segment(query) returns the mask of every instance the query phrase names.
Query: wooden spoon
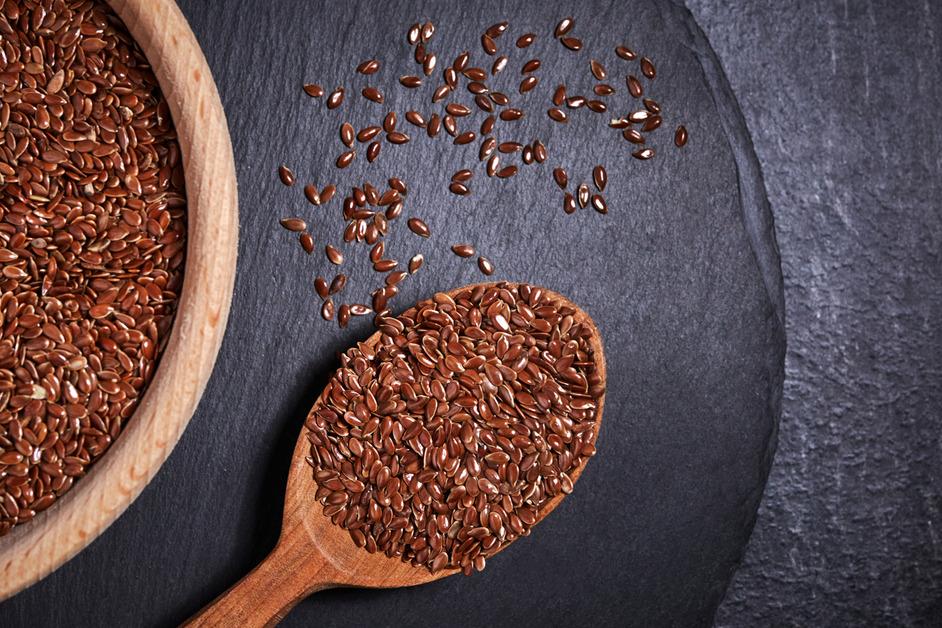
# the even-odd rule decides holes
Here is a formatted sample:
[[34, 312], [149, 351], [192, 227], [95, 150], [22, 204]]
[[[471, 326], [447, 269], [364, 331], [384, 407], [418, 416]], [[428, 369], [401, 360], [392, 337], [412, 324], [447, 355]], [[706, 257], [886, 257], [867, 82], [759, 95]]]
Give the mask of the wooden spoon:
[[[423, 567], [415, 567], [396, 558], [388, 558], [382, 553], [371, 554], [355, 545], [345, 529], [332, 523], [329, 517], [322, 515], [322, 505], [313, 498], [316, 488], [311, 467], [306, 461], [310, 448], [306, 428], [302, 428], [294, 451], [288, 479], [281, 535], [273, 551], [252, 572], [188, 621], [189, 626], [232, 626], [249, 627], [277, 624], [301, 600], [314, 592], [333, 587], [389, 588], [419, 585], [458, 573], [458, 569], [444, 569], [434, 574]], [[589, 327], [592, 333], [589, 341], [603, 386], [606, 380], [604, 355], [600, 334], [589, 315], [560, 294], [543, 288], [548, 298], [575, 310], [574, 320]], [[566, 495], [562, 492], [541, 508], [537, 523], [553, 511]], [[604, 402], [604, 394], [599, 398], [594, 434], [597, 439]], [[381, 338], [379, 331], [366, 339], [365, 344], [375, 347]], [[575, 484], [584, 468], [584, 464], [569, 475]], [[447, 292], [451, 296], [474, 286], [467, 286]], [[320, 397], [310, 412], [319, 409]]]

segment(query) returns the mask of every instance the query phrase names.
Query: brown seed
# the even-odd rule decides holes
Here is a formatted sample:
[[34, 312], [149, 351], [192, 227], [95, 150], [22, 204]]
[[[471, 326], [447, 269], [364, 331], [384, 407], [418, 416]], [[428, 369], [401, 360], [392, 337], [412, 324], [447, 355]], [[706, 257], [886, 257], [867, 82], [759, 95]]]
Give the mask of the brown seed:
[[467, 88], [470, 93], [477, 95], [486, 94], [489, 90], [485, 84], [480, 82], [473, 81], [468, 83]]
[[472, 142], [477, 138], [476, 134], [472, 131], [466, 131], [456, 136], [454, 140], [454, 144], [459, 145], [464, 145]]
[[518, 142], [503, 142], [498, 145], [498, 151], [505, 154], [513, 153], [517, 152], [521, 150], [523, 146]]
[[415, 126], [422, 128], [425, 128], [426, 124], [426, 120], [424, 118], [419, 112], [415, 111], [408, 111], [405, 116], [407, 121]]
[[437, 136], [440, 130], [441, 126], [441, 117], [437, 114], [433, 114], [430, 119], [426, 128], [429, 137], [433, 137]]
[[343, 256], [341, 252], [333, 246], [329, 244], [325, 246], [325, 254], [331, 264], [338, 265], [343, 264]]
[[452, 88], [446, 84], [440, 86], [434, 91], [431, 99], [433, 103], [439, 102], [445, 98], [452, 90]]
[[567, 214], [571, 214], [575, 212], [577, 208], [576, 202], [572, 194], [566, 193], [564, 196], [564, 212]]
[[410, 45], [415, 45], [419, 40], [421, 36], [421, 31], [422, 29], [421, 24], [417, 23], [411, 26], [407, 34], [407, 40]]
[[410, 218], [407, 222], [408, 228], [418, 236], [428, 238], [430, 235], [430, 231], [425, 222], [417, 218]]
[[499, 155], [493, 154], [488, 160], [486, 166], [486, 172], [489, 177], [495, 176], [499, 168], [500, 160]]
[[547, 111], [548, 116], [553, 120], [557, 122], [564, 123], [568, 121], [566, 113], [562, 110], [557, 108], [552, 108]]
[[603, 113], [607, 110], [607, 106], [603, 101], [599, 100], [587, 100], [585, 104], [586, 108], [596, 113]]
[[410, 141], [410, 137], [406, 134], [401, 132], [392, 132], [388, 133], [386, 137], [387, 141], [393, 144], [398, 145], [404, 144]]
[[301, 232], [306, 229], [306, 225], [305, 221], [299, 218], [284, 218], [280, 220], [280, 223], [286, 230], [294, 232]]
[[309, 203], [318, 207], [321, 203], [321, 199], [316, 187], [316, 186], [309, 184], [304, 187], [304, 192], [305, 196]]
[[607, 73], [603, 65], [597, 60], [594, 59], [590, 61], [590, 70], [592, 74], [597, 80], [601, 81], [605, 79], [607, 75]]
[[353, 145], [355, 133], [352, 125], [344, 121], [340, 128], [340, 135], [342, 143], [348, 147], [352, 147]]
[[422, 85], [422, 81], [421, 77], [412, 75], [404, 75], [399, 78], [400, 84], [407, 88], [412, 89], [420, 87]]
[[532, 44], [536, 40], [536, 35], [532, 33], [528, 33], [519, 37], [516, 41], [516, 47], [521, 49], [526, 48]]
[[470, 58], [470, 53], [466, 51], [459, 54], [454, 61], [452, 67], [458, 72], [462, 72], [467, 66], [468, 62]]
[[351, 315], [356, 316], [363, 316], [368, 314], [372, 312], [371, 307], [361, 304], [351, 304], [349, 310]]
[[490, 55], [494, 55], [497, 50], [496, 44], [493, 39], [485, 33], [481, 37], [481, 42], [482, 48], [486, 54]]
[[449, 185], [449, 189], [453, 194], [460, 195], [465, 195], [469, 194], [470, 190], [465, 184], [458, 182], [453, 181]]
[[491, 74], [496, 75], [503, 71], [506, 67], [510, 59], [506, 56], [502, 55], [496, 58], [491, 67]]
[[553, 170], [553, 177], [557, 185], [562, 189], [566, 189], [568, 182], [568, 176], [565, 170], [558, 167]]
[[337, 87], [328, 97], [326, 103], [328, 109], [334, 109], [338, 107], [342, 104], [344, 97], [345, 91], [343, 87]]
[[362, 74], [366, 75], [370, 75], [376, 73], [380, 66], [380, 62], [375, 59], [370, 59], [365, 61], [364, 61], [357, 66], [356, 71]]
[[329, 286], [325, 279], [320, 276], [316, 276], [314, 282], [315, 290], [319, 297], [323, 299], [327, 299], [329, 295]]
[[494, 103], [500, 106], [504, 106], [508, 105], [510, 101], [509, 97], [504, 94], [500, 92], [495, 91], [490, 93], [490, 97]]
[[653, 63], [650, 59], [646, 57], [642, 57], [640, 61], [640, 65], [642, 72], [644, 76], [650, 79], [654, 79], [656, 76], [656, 69]]
[[563, 37], [559, 40], [563, 45], [570, 50], [574, 51], [578, 51], [582, 49], [583, 44], [581, 40], [577, 38], [571, 37]]
[[616, 118], [609, 121], [609, 127], [620, 130], [630, 128], [631, 124], [630, 120], [627, 118]]
[[643, 87], [640, 81], [633, 75], [629, 75], [626, 79], [626, 84], [628, 88], [630, 94], [635, 98], [640, 98], [643, 93]]
[[303, 89], [311, 98], [318, 98], [324, 95], [324, 91], [323, 87], [317, 84], [312, 83], [303, 85]]
[[639, 131], [630, 128], [624, 130], [622, 134], [626, 140], [635, 144], [643, 144], [645, 140]]
[[524, 164], [529, 165], [533, 163], [534, 159], [533, 150], [530, 145], [526, 145], [523, 149], [522, 154], [522, 160]]
[[338, 314], [337, 315], [338, 323], [341, 328], [345, 328], [349, 322], [350, 314], [350, 306], [346, 304], [342, 304], [339, 308]]
[[484, 275], [489, 276], [493, 274], [494, 270], [492, 263], [485, 257], [482, 256], [478, 258], [478, 265], [479, 269]]
[[293, 186], [295, 182], [295, 175], [287, 166], [283, 165], [278, 168], [278, 173], [282, 183], [287, 186]]
[[475, 81], [484, 82], [487, 78], [487, 73], [484, 69], [476, 67], [468, 67], [470, 68], [465, 68], [462, 72], [463, 75], [470, 80]]
[[373, 102], [378, 103], [383, 103], [384, 99], [383, 95], [378, 89], [374, 87], [369, 86], [364, 88], [361, 92], [364, 98]]
[[384, 119], [383, 126], [383, 130], [387, 133], [391, 133], [395, 131], [397, 123], [397, 118], [396, 113], [391, 111], [392, 112], [388, 112]]
[[400, 179], [396, 177], [391, 177], [393, 178], [388, 179], [388, 184], [391, 189], [395, 190], [404, 196], [408, 194], [408, 190], [406, 184]]
[[566, 99], [566, 106], [569, 108], [574, 109], [583, 107], [585, 105], [586, 101], [585, 97], [581, 96], [573, 96]]
[[424, 261], [424, 256], [421, 254], [417, 254], [410, 259], [408, 266], [409, 273], [414, 274], [423, 265]]
[[608, 209], [605, 201], [603, 197], [599, 194], [594, 194], [591, 199], [591, 203], [593, 207], [598, 213], [603, 214], [607, 214]]
[[646, 120], [642, 125], [641, 131], [645, 132], [649, 132], [654, 130], [660, 127], [662, 123], [662, 117], [658, 115], [653, 115]]
[[452, 115], [446, 114], [443, 118], [442, 123], [446, 131], [449, 135], [453, 137], [457, 137], [458, 133], [456, 120]]
[[552, 99], [553, 104], [557, 107], [562, 106], [566, 99], [566, 89], [565, 85], [559, 85], [554, 92]]
[[534, 76], [529, 76], [522, 80], [519, 86], [519, 91], [521, 94], [526, 93], [532, 90], [537, 84], [539, 79]]
[[452, 176], [450, 180], [455, 181], [462, 183], [469, 181], [473, 176], [473, 172], [468, 169], [457, 170]]
[[381, 145], [379, 141], [375, 141], [370, 143], [367, 149], [366, 153], [368, 162], [371, 163], [377, 158], [379, 154], [381, 149]]
[[308, 232], [304, 232], [299, 235], [299, 242], [303, 250], [309, 255], [313, 253], [314, 247], [314, 241], [312, 236]]
[[382, 128], [378, 126], [368, 126], [358, 130], [356, 137], [357, 141], [364, 143], [373, 140], [382, 130]]
[[347, 281], [347, 277], [342, 273], [338, 273], [333, 279], [330, 284], [329, 289], [329, 294], [332, 295], [336, 294], [342, 291], [345, 286]]
[[642, 101], [646, 109], [650, 112], [654, 114], [659, 114], [661, 111], [660, 105], [655, 100], [648, 98], [644, 98]]
[[336, 163], [336, 167], [341, 169], [345, 168], [351, 164], [354, 160], [356, 156], [356, 150], [351, 150], [345, 152], [338, 156]]
[[454, 244], [451, 248], [454, 253], [458, 256], [464, 258], [470, 257], [474, 255], [475, 251], [473, 246], [469, 244]]
[[682, 125], [679, 125], [676, 130], [674, 136], [674, 142], [677, 147], [682, 147], [686, 145], [688, 139], [688, 135], [686, 127]]
[[489, 115], [482, 123], [480, 128], [480, 132], [482, 136], [486, 136], [490, 134], [493, 130], [496, 122], [496, 118], [492, 115]]
[[509, 108], [502, 111], [499, 116], [501, 120], [508, 121], [513, 121], [518, 120], [524, 117], [524, 113], [521, 109], [513, 108]]
[[494, 109], [492, 102], [486, 95], [481, 94], [475, 97], [475, 103], [478, 107], [478, 108], [487, 113], [491, 113]]
[[467, 115], [471, 113], [471, 109], [464, 105], [457, 103], [449, 103], [446, 107], [447, 113], [453, 116], [458, 117], [462, 117]]
[[615, 93], [615, 88], [608, 84], [602, 83], [594, 86], [593, 91], [596, 95], [601, 96], [607, 96], [611, 95]]
[[598, 165], [593, 168], [593, 181], [596, 187], [600, 192], [604, 190], [607, 184], [607, 173], [605, 169], [602, 165]]
[[504, 33], [507, 28], [509, 24], [507, 21], [503, 21], [490, 26], [485, 32], [485, 34], [492, 38], [498, 38]]
[[546, 160], [547, 156], [547, 150], [544, 144], [540, 140], [536, 140], [533, 145], [534, 158], [538, 163], [542, 163]]
[[509, 178], [517, 174], [518, 170], [517, 166], [513, 165], [508, 165], [496, 172], [496, 176], [499, 178]]
[[334, 315], [334, 302], [330, 299], [326, 299], [322, 304], [320, 312], [323, 319], [329, 321], [333, 319]]
[[588, 204], [590, 199], [590, 192], [588, 187], [585, 183], [579, 184], [577, 197], [578, 203], [581, 208], [585, 208]]
[[574, 26], [574, 18], [570, 16], [563, 19], [556, 25], [554, 32], [554, 36], [558, 38], [562, 37], [571, 31]]
[[427, 76], [431, 76], [435, 69], [437, 65], [437, 56], [434, 54], [428, 54], [425, 58], [422, 64], [423, 66], [423, 73]]
[[431, 21], [427, 21], [422, 25], [421, 34], [421, 38], [423, 42], [427, 43], [431, 39], [434, 34], [435, 30], [435, 26]]
[[635, 52], [629, 48], [624, 46], [619, 46], [615, 48], [616, 55], [625, 60], [634, 60], [637, 56]]
[[522, 67], [521, 73], [526, 74], [531, 73], [537, 71], [541, 67], [541, 63], [540, 59], [531, 59], [525, 63]]
[[654, 155], [654, 150], [650, 148], [643, 148], [645, 149], [640, 149], [632, 153], [632, 156], [640, 160], [646, 160], [652, 158]]

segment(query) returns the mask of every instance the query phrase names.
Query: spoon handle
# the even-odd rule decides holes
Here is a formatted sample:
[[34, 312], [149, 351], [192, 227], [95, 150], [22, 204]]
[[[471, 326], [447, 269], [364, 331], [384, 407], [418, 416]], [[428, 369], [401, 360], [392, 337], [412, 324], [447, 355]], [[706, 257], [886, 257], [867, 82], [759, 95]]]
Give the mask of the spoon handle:
[[309, 541], [305, 544], [298, 534], [283, 533], [276, 547], [264, 560], [242, 579], [187, 621], [184, 625], [195, 627], [237, 626], [241, 628], [250, 628], [275, 625], [283, 619], [297, 603], [312, 593], [334, 586], [330, 579], [332, 571], [320, 555], [312, 551]]

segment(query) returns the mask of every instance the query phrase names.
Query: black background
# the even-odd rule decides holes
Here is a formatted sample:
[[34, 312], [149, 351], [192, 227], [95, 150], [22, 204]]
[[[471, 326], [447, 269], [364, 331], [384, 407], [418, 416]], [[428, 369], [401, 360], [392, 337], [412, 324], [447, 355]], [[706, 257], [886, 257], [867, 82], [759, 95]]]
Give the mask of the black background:
[[[938, 612], [942, 565], [933, 519], [939, 514], [940, 294], [938, 183], [939, 13], [926, 5], [815, 3], [813, 14], [777, 3], [691, 1], [717, 50], [741, 104], [764, 171], [782, 249], [790, 343], [780, 447], [754, 537], [717, 618], [724, 625], [886, 623], [928, 623]], [[455, 578], [410, 591], [320, 593], [300, 606], [288, 624], [438, 624], [456, 613], [468, 625], [551, 623], [708, 623], [745, 538], [761, 483], [776, 386], [775, 280], [749, 156], [710, 59], [671, 2], [637, 3], [630, 8], [593, 2], [576, 13], [586, 40], [593, 26], [619, 29], [659, 61], [661, 97], [683, 110], [693, 138], [683, 161], [667, 151], [643, 181], [635, 163], [623, 163], [631, 187], [612, 190], [625, 201], [624, 231], [606, 230], [587, 213], [565, 222], [546, 186], [497, 188], [482, 181], [474, 191], [479, 207], [441, 194], [416, 201], [433, 225], [492, 244], [501, 278], [537, 277], [571, 295], [600, 320], [612, 361], [620, 365], [599, 443], [612, 448], [593, 460], [573, 497], [529, 539], [513, 546], [476, 578]], [[332, 27], [323, 8], [309, 3], [206, 2], [180, 2], [210, 61], [229, 118], [240, 181], [240, 270], [226, 342], [201, 407], [167, 465], [125, 515], [83, 553], [51, 577], [0, 607], [0, 624], [157, 625], [178, 622], [221, 591], [270, 549], [276, 533], [285, 462], [302, 415], [330, 367], [329, 353], [350, 340], [313, 319], [309, 274], [324, 263], [304, 259], [273, 224], [286, 203], [300, 203], [274, 181], [273, 169], [282, 159], [313, 173], [329, 162], [339, 142], [317, 148], [323, 110], [297, 96], [301, 79], [339, 80], [350, 49], [380, 50], [350, 29]], [[475, 37], [444, 25], [461, 19], [474, 34], [493, 20], [454, 4], [436, 3], [425, 10], [442, 25], [438, 39], [477, 50]], [[475, 271], [438, 252], [434, 269], [408, 290], [399, 305], [435, 289], [476, 280]], [[330, 4], [336, 24], [376, 20], [375, 10]], [[511, 20], [544, 33], [567, 7]], [[373, 27], [399, 34], [420, 9], [410, 9]], [[541, 209], [531, 220], [505, 218], [508, 206]], [[598, 151], [576, 145], [570, 157], [575, 168]], [[410, 176], [443, 181], [444, 172], [431, 165]], [[504, 3], [496, 11], [508, 17], [533, 5]], [[488, 204], [503, 217], [482, 221], [479, 208]], [[561, 254], [548, 245], [565, 236], [572, 242]], [[584, 524], [595, 515], [600, 533], [588, 534]], [[521, 252], [520, 228], [534, 231]], [[443, 238], [425, 252], [442, 251], [449, 242]]]

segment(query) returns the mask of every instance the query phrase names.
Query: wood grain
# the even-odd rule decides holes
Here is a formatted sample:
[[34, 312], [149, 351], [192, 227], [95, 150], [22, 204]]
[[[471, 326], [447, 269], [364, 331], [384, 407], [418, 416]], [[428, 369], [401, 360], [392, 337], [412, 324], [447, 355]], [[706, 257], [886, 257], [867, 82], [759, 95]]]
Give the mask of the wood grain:
[[189, 26], [173, 0], [111, 0], [111, 4], [148, 57], [170, 106], [184, 158], [188, 212], [188, 245], [184, 284], [172, 334], [153, 380], [123, 434], [83, 480], [45, 512], [0, 540], [0, 601], [51, 573], [89, 544], [123, 512], [150, 481], [173, 448], [193, 414], [211, 372], [226, 327], [235, 274], [238, 226], [237, 193], [233, 158], [225, 116], [208, 65]]
[[[277, 546], [260, 565], [191, 620], [189, 626], [269, 626], [279, 622], [298, 602], [314, 592], [334, 587], [394, 588], [419, 585], [459, 573], [459, 569], [446, 569], [434, 574], [380, 553], [371, 554], [354, 545], [347, 531], [322, 514], [322, 505], [313, 497], [316, 489], [311, 468], [305, 459], [311, 451], [306, 428], [302, 428], [294, 449], [287, 485], [282, 531]], [[558, 293], [542, 288], [547, 299], [573, 309], [575, 322], [587, 326], [591, 333], [589, 342], [602, 384], [606, 383], [606, 362], [601, 334], [591, 317], [577, 305]], [[547, 517], [567, 495], [562, 492], [541, 508], [537, 524]], [[593, 440], [597, 439], [602, 420], [605, 397], [604, 393], [598, 401]], [[363, 342], [365, 346], [374, 348], [379, 345], [382, 333], [376, 332]], [[587, 464], [588, 459], [570, 475], [576, 483]], [[471, 285], [448, 291], [450, 297], [477, 286]], [[320, 395], [307, 416], [313, 415], [320, 407]]]

